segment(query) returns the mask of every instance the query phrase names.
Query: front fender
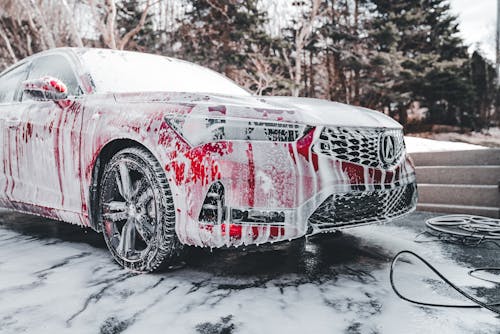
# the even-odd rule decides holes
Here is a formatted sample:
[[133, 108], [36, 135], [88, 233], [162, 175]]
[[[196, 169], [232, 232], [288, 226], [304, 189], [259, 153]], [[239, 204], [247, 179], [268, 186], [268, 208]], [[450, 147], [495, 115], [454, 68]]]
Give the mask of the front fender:
[[[136, 103], [118, 104], [113, 100], [102, 98], [98, 100], [91, 100], [86, 103], [81, 138], [82, 143], [81, 162], [81, 181], [82, 211], [87, 225], [95, 229], [97, 228], [93, 223], [92, 202], [97, 196], [99, 172], [104, 167], [103, 163], [112, 157], [113, 152], [127, 146], [139, 144], [149, 150], [164, 168], [181, 153], [190, 149], [189, 145], [174, 131], [170, 127], [164, 119], [164, 115], [173, 111], [185, 111], [186, 106], [164, 105], [153, 103]], [[119, 142], [119, 145], [112, 145]]]

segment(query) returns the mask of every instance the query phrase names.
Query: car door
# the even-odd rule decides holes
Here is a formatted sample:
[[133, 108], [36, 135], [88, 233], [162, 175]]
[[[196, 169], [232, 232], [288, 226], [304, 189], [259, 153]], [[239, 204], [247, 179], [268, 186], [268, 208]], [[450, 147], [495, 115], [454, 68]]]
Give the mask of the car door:
[[82, 110], [79, 97], [82, 93], [70, 59], [63, 54], [49, 54], [35, 58], [30, 67], [27, 81], [49, 76], [59, 79], [67, 85], [68, 98], [62, 101], [42, 100], [33, 100], [25, 93], [22, 97], [22, 117], [18, 126], [18, 149], [10, 151], [11, 157], [15, 156], [16, 169], [13, 173], [14, 186], [11, 197], [15, 200], [47, 208], [52, 208], [75, 212], [81, 212], [80, 180], [79, 175], [80, 163], [79, 149], [81, 129]]
[[15, 185], [12, 177], [13, 171], [11, 152], [15, 151], [15, 138], [16, 130], [19, 124], [22, 111], [22, 107], [20, 101], [19, 102], [21, 82], [27, 78], [29, 64], [24, 62], [11, 69], [0, 77], [0, 170], [0, 205], [5, 206], [9, 206], [10, 201], [13, 189]]

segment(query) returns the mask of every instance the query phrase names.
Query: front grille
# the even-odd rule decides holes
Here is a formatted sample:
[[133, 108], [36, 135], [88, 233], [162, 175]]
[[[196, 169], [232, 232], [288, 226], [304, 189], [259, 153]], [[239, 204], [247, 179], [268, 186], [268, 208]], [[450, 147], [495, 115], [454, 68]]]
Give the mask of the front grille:
[[309, 218], [309, 222], [320, 229], [325, 229], [338, 227], [347, 225], [383, 221], [387, 219], [399, 216], [410, 211], [416, 205], [417, 195], [417, 191], [416, 184], [412, 183], [391, 189], [367, 191], [361, 191], [337, 194], [332, 195], [323, 202]]
[[[319, 139], [313, 147], [313, 151], [319, 154], [330, 156], [338, 159], [370, 167], [381, 168], [390, 168], [399, 163], [405, 151], [404, 139], [402, 130], [394, 129], [372, 128], [347, 128], [335, 127], [333, 128], [324, 128], [320, 135]], [[382, 162], [379, 155], [380, 149], [380, 139], [383, 134], [389, 134], [393, 136], [395, 140], [395, 159], [389, 164]]]

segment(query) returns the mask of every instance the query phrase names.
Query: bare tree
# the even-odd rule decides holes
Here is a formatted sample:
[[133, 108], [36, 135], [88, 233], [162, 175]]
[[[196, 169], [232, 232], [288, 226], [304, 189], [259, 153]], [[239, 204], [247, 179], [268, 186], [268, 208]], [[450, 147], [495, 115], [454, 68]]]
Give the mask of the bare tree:
[[321, 0], [311, 0], [311, 9], [301, 17], [296, 31], [294, 43], [295, 48], [293, 56], [294, 60], [294, 65], [290, 74], [294, 83], [292, 90], [292, 95], [297, 96], [299, 95], [302, 79], [302, 64], [304, 53], [303, 54], [304, 48], [309, 40], [316, 19], [319, 14]]
[[37, 51], [60, 46], [83, 46], [82, 39], [79, 34], [79, 29], [74, 18], [74, 12], [67, 0], [53, 0], [49, 1], [33, 0], [4, 0], [2, 8], [0, 10], [0, 36], [6, 45], [7, 52], [11, 58], [16, 59], [24, 57]]
[[264, 50], [260, 50], [255, 45], [253, 48], [253, 53], [249, 54], [247, 67], [236, 79], [238, 82], [248, 89], [252, 90], [256, 95], [273, 94], [273, 92], [280, 83], [283, 84], [286, 80], [281, 68], [282, 67], [273, 68], [270, 59], [264, 55]]
[[119, 27], [116, 26], [117, 14], [116, 0], [105, 0], [98, 2], [94, 0], [87, 0], [90, 7], [93, 18], [96, 23], [97, 28], [103, 39], [104, 44], [109, 48], [122, 50], [126, 48], [131, 39], [139, 33], [144, 26], [150, 9], [160, 1], [153, 2], [146, 0], [143, 7], [140, 19], [137, 25], [125, 33], [121, 33]]

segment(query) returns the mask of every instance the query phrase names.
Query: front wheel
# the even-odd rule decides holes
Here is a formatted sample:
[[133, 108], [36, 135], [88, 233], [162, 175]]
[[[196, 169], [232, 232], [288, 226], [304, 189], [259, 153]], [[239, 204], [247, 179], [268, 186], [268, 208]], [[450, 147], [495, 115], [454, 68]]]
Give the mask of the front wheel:
[[172, 195], [164, 172], [161, 166], [150, 152], [142, 148], [133, 147], [121, 150], [108, 162], [104, 169], [101, 180], [99, 198], [99, 212], [98, 219], [107, 245], [115, 260], [124, 267], [134, 271], [143, 272], [153, 271], [161, 267], [173, 264], [178, 257], [182, 248], [175, 231], [175, 210]]

